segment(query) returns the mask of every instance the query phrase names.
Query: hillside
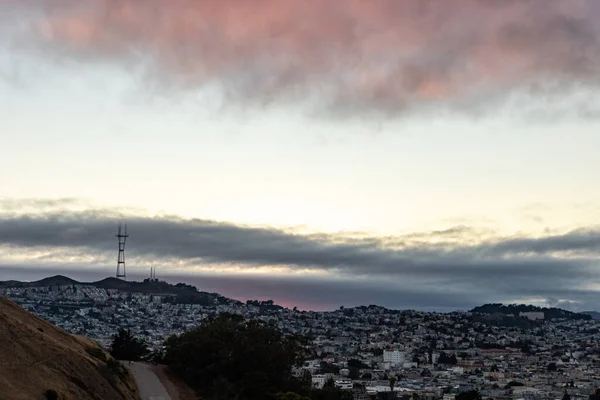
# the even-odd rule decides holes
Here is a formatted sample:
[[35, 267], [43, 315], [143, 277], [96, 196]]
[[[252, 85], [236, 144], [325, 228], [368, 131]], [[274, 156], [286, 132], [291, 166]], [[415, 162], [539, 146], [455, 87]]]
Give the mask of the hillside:
[[34, 316], [4, 297], [0, 297], [0, 384], [0, 400], [21, 400], [42, 399], [47, 390], [55, 390], [62, 400], [75, 400], [138, 399], [136, 386], [129, 372], [103, 351], [98, 344], [84, 337], [71, 335], [59, 328]]
[[133, 281], [126, 281], [112, 277], [109, 277], [96, 282], [79, 282], [70, 278], [61, 275], [57, 275], [37, 281], [30, 282], [10, 281], [0, 281], [0, 287], [28, 288], [33, 287], [63, 286], [70, 285], [83, 285], [92, 286], [103, 289], [116, 289], [124, 292], [168, 295], [167, 301], [174, 303], [189, 303], [206, 305], [225, 304], [236, 301], [224, 297], [218, 294], [199, 291], [193, 286], [180, 283], [173, 285], [163, 281], [153, 280], [145, 280], [141, 282]]
[[588, 315], [594, 320], [600, 320], [600, 313], [595, 311], [584, 311], [580, 313], [583, 314]]
[[577, 313], [561, 309], [555, 308], [540, 307], [531, 305], [517, 304], [505, 305], [498, 303], [486, 304], [473, 308], [470, 312], [482, 314], [496, 314], [511, 315], [517, 317], [522, 312], [544, 312], [545, 319], [559, 319], [582, 320], [590, 320], [592, 316], [581, 313]]

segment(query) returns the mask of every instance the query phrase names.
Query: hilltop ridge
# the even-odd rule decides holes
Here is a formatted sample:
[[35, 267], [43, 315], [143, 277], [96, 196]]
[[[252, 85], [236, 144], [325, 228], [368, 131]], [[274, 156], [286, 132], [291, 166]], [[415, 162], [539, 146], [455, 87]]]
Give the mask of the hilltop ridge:
[[108, 290], [113, 289], [131, 293], [160, 294], [166, 296], [166, 301], [178, 303], [188, 303], [209, 305], [236, 302], [236, 300], [229, 299], [217, 293], [210, 293], [199, 291], [194, 286], [182, 283], [178, 283], [174, 285], [164, 281], [148, 279], [141, 281], [127, 281], [113, 277], [108, 277], [98, 281], [92, 282], [82, 282], [60, 275], [56, 275], [39, 280], [30, 282], [24, 282], [12, 280], [8, 281], [0, 281], [0, 288], [6, 288], [10, 287], [21, 288], [28, 288], [75, 285], [91, 286]]
[[544, 312], [544, 319], [560, 319], [583, 320], [588, 320], [592, 319], [592, 316], [586, 313], [579, 313], [552, 307], [541, 307], [532, 305], [516, 304], [505, 305], [500, 303], [489, 303], [473, 308], [470, 312], [482, 314], [496, 314], [511, 315], [517, 317], [523, 312]]

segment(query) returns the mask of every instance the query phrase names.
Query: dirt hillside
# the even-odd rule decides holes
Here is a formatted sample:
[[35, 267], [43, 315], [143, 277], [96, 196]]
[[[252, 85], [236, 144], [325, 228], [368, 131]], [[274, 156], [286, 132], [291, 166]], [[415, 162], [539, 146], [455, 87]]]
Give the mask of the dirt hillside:
[[[4, 297], [0, 297], [0, 400], [30, 400], [45, 399], [47, 391], [55, 391], [61, 400], [103, 400], [138, 399], [136, 385], [129, 372], [103, 351], [97, 343], [87, 338], [69, 334], [63, 330], [31, 314]], [[48, 397], [53, 397], [52, 393], [48, 392]]]

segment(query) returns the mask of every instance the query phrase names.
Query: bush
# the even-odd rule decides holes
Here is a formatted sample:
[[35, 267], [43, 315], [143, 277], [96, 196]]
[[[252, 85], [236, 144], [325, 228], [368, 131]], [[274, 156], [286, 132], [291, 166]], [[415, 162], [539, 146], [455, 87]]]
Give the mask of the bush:
[[57, 391], [53, 389], [48, 389], [44, 394], [46, 400], [58, 400], [59, 398]]
[[105, 352], [101, 349], [96, 347], [92, 347], [90, 348], [86, 348], [86, 352], [91, 356], [103, 362], [107, 362], [107, 358]]
[[135, 361], [141, 360], [149, 354], [149, 350], [147, 345], [144, 341], [134, 337], [130, 330], [120, 329], [117, 334], [113, 336], [113, 340], [110, 353], [114, 358], [122, 360]]

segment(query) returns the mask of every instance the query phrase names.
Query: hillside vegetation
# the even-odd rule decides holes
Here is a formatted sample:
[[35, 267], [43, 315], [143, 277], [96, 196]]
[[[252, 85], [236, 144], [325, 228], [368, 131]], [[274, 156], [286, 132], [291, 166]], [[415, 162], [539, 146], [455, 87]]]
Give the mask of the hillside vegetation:
[[518, 317], [521, 312], [543, 312], [546, 319], [558, 319], [581, 320], [590, 320], [592, 316], [581, 313], [577, 313], [561, 309], [555, 308], [540, 307], [531, 305], [517, 304], [505, 305], [498, 303], [494, 303], [490, 304], [486, 304], [473, 308], [470, 312], [484, 314], [500, 314], [511, 315]]
[[75, 400], [138, 399], [137, 389], [133, 379], [127, 370], [101, 349], [97, 343], [86, 338], [69, 334], [63, 330], [31, 314], [4, 297], [0, 298], [0, 400], [20, 400], [43, 399], [45, 393], [49, 399], [56, 393], [59, 400]]

